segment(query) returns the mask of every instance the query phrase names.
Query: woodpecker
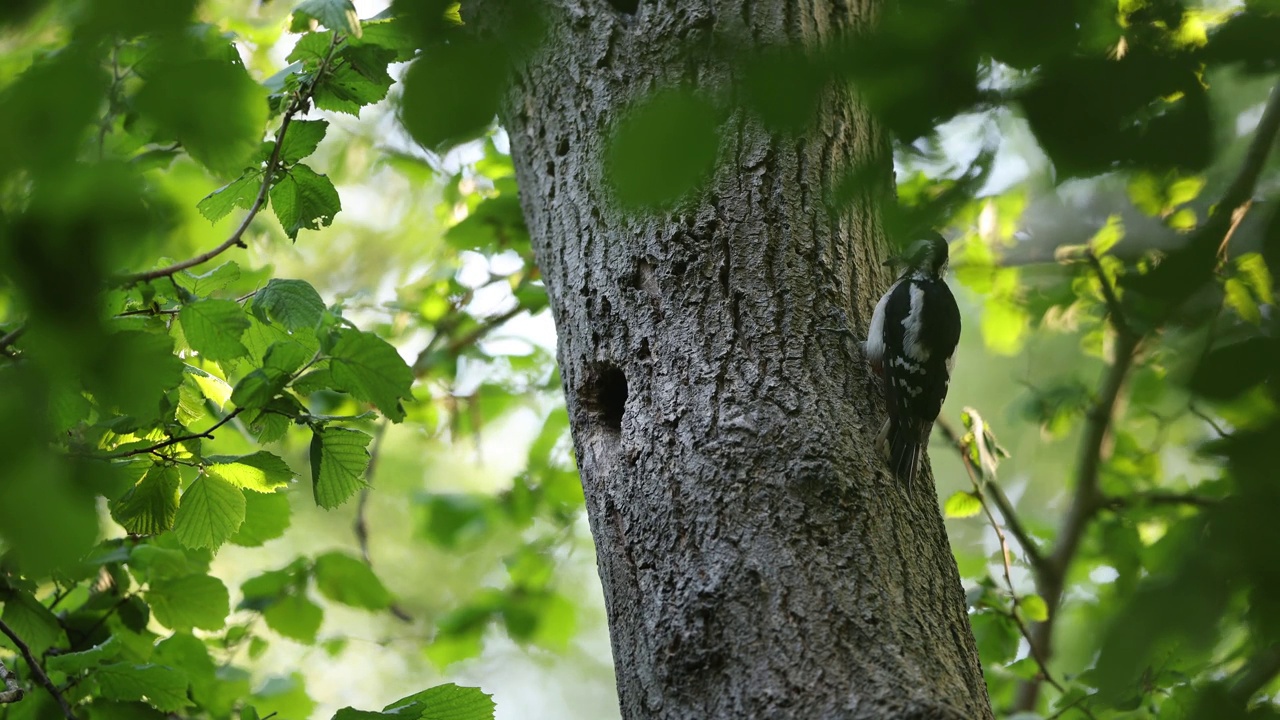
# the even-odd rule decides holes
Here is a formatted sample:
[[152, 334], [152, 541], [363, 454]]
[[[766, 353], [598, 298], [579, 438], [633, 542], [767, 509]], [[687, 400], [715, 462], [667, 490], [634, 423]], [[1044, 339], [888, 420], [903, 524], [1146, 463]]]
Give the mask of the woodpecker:
[[939, 233], [931, 232], [911, 246], [905, 255], [906, 269], [877, 303], [863, 350], [873, 370], [881, 379], [889, 416], [879, 434], [879, 443], [894, 473], [906, 484], [908, 493], [918, 469], [920, 454], [947, 393], [961, 328], [961, 321], [957, 303], [943, 278], [948, 262], [948, 245]]

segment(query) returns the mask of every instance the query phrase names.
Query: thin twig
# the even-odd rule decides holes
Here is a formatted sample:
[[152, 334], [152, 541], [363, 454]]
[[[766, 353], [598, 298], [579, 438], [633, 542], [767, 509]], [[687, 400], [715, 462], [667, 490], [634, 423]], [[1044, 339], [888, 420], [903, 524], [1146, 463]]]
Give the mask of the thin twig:
[[[1045, 561], [1040, 548], [1022, 523], [1008, 498], [996, 482], [989, 482], [985, 485], [992, 490], [990, 494], [992, 500], [1001, 512], [1008, 530], [1018, 542], [1028, 563], [1037, 575], [1042, 571]], [[969, 458], [961, 437], [948, 421], [939, 416], [934, 425], [939, 428], [952, 447], [957, 450], [963, 463], [968, 467]]]
[[1219, 502], [1216, 498], [1190, 493], [1179, 493], [1156, 491], [1149, 491], [1113, 496], [1099, 496], [1099, 507], [1111, 510], [1123, 509], [1137, 506], [1180, 505], [1199, 507], [1211, 507]]
[[34, 656], [29, 646], [4, 621], [0, 619], [0, 632], [7, 636], [23, 657], [38, 683], [48, 691], [58, 704], [63, 714], [67, 720], [77, 720], [76, 716], [72, 710], [66, 699], [58, 688], [50, 679]]
[[[384, 421], [379, 423], [374, 433], [374, 438], [370, 453], [370, 460], [365, 471], [366, 483], [359, 496], [353, 531], [357, 539], [362, 558], [365, 564], [372, 570], [373, 564], [369, 547], [369, 528], [366, 516], [367, 506], [373, 479], [388, 424]], [[405, 622], [413, 622], [413, 616], [397, 603], [393, 602], [387, 608], [395, 617]]]
[[[483, 322], [464, 335], [451, 341], [445, 348], [445, 352], [451, 355], [455, 354], [475, 344], [491, 332], [513, 318], [525, 309], [522, 305], [517, 305], [499, 314], [487, 317]], [[433, 338], [415, 360], [412, 367], [416, 375], [420, 377], [430, 369], [433, 352], [438, 336]]]
[[151, 453], [170, 446], [193, 439], [213, 439], [213, 432], [229, 422], [245, 410], [245, 408], [237, 408], [205, 431], [171, 438], [165, 441], [148, 447], [135, 449], [119, 454], [109, 456], [105, 459], [120, 459], [142, 454]]
[[294, 116], [308, 108], [310, 98], [320, 77], [324, 74], [338, 44], [340, 36], [336, 32], [332, 39], [328, 53], [322, 61], [313, 76], [311, 83], [297, 94], [282, 118], [270, 156], [263, 171], [261, 184], [254, 201], [239, 225], [225, 241], [213, 249], [192, 258], [158, 269], [123, 276], [114, 281], [119, 285], [131, 285], [171, 276], [182, 271], [202, 264], [236, 246], [247, 247], [242, 238], [247, 231], [252, 221], [265, 205], [275, 174], [279, 167], [284, 138]]
[[1049, 671], [1046, 660], [1040, 653], [1018, 611], [1020, 600], [1013, 583], [1009, 548], [1006, 536], [1002, 527], [991, 510], [983, 490], [983, 484], [978, 478], [967, 449], [961, 442], [960, 446], [962, 463], [971, 482], [974, 494], [984, 514], [997, 536], [1000, 546], [1004, 577], [1011, 599], [1010, 618], [1014, 621], [1023, 637], [1027, 639], [1031, 656], [1039, 668], [1041, 677], [1065, 695], [1066, 690], [1052, 675]]

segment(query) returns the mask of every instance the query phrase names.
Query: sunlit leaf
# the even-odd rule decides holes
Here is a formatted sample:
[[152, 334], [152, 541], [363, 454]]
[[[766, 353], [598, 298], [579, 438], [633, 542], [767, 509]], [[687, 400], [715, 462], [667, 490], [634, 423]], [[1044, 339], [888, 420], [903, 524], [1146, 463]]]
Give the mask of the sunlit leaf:
[[326, 427], [314, 432], [310, 448], [310, 456], [314, 496], [317, 504], [326, 509], [332, 509], [340, 505], [365, 486], [364, 473], [371, 459], [367, 447], [372, 437], [366, 433], [344, 428]]
[[948, 498], [944, 504], [944, 515], [949, 518], [965, 518], [974, 516], [981, 512], [982, 505], [980, 500], [972, 491], [957, 491]]
[[210, 474], [196, 478], [183, 494], [174, 521], [174, 535], [187, 547], [206, 547], [216, 549], [235, 533], [245, 518], [245, 497], [242, 490], [218, 476]]

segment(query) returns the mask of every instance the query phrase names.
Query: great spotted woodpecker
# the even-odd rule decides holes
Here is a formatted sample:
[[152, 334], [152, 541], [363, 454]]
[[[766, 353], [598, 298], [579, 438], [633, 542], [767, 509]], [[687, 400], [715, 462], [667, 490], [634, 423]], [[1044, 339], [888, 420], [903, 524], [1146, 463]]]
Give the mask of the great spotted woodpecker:
[[948, 246], [940, 234], [931, 231], [925, 238], [912, 245], [904, 257], [906, 270], [877, 303], [863, 349], [875, 373], [881, 377], [889, 416], [880, 432], [879, 442], [895, 474], [910, 488], [918, 469], [920, 453], [946, 396], [961, 328], [960, 314], [955, 300], [943, 278], [948, 262]]

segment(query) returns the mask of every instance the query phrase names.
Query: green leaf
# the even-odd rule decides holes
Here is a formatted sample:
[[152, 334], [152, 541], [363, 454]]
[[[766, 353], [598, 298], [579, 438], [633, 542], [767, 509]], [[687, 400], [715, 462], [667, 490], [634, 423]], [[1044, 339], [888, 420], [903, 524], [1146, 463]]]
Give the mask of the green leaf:
[[84, 379], [87, 388], [103, 406], [119, 408], [120, 413], [140, 419], [153, 419], [158, 417], [162, 398], [168, 390], [177, 387], [183, 380], [183, 363], [174, 353], [174, 344], [170, 335], [153, 332], [129, 330], [110, 334], [102, 347], [95, 349], [102, 362], [90, 368]]
[[[67, 642], [64, 632], [56, 616], [28, 592], [15, 590], [5, 598], [3, 612], [0, 617], [28, 646], [36, 655], [41, 656], [50, 648]], [[0, 641], [7, 644], [8, 639], [0, 636]]]
[[325, 427], [313, 433], [310, 451], [314, 497], [318, 505], [326, 509], [336, 508], [366, 485], [363, 477], [370, 460], [367, 446], [373, 438], [364, 432], [343, 428]]
[[187, 271], [183, 271], [173, 276], [174, 283], [185, 289], [193, 295], [203, 297], [223, 289], [240, 278], [241, 272], [239, 265], [233, 261], [228, 261], [207, 272], [197, 275]]
[[470, 37], [451, 43], [436, 43], [424, 48], [405, 76], [401, 107], [401, 120], [406, 130], [426, 148], [439, 151], [479, 136], [486, 132], [497, 113], [506, 78], [505, 55], [502, 48]]
[[1236, 278], [1229, 278], [1224, 282], [1225, 302], [1241, 319], [1254, 325], [1260, 324], [1262, 319], [1261, 311], [1256, 301], [1246, 285], [1240, 280]]
[[289, 378], [275, 370], [258, 369], [248, 374], [238, 382], [229, 400], [239, 408], [260, 408], [271, 402], [284, 388]]
[[1018, 599], [1018, 604], [1025, 618], [1033, 622], [1043, 622], [1047, 620], [1049, 615], [1047, 604], [1041, 596], [1034, 594], [1029, 594]]
[[220, 579], [204, 574], [198, 574], [152, 582], [146, 596], [156, 620], [165, 626], [174, 630], [189, 630], [193, 628], [208, 630], [218, 630], [222, 628], [230, 611], [229, 593]]
[[192, 62], [158, 63], [134, 99], [134, 108], [156, 125], [162, 135], [178, 140], [192, 157], [220, 176], [239, 173], [258, 149], [268, 112], [265, 89], [252, 79], [241, 64], [227, 60], [197, 60]]
[[153, 466], [142, 479], [111, 506], [111, 513], [114, 519], [132, 535], [154, 535], [172, 529], [178, 507], [180, 479], [176, 470], [170, 467]]
[[238, 178], [206, 196], [198, 202], [196, 207], [203, 216], [210, 221], [216, 223], [237, 208], [247, 210], [251, 207], [261, 189], [262, 179], [262, 170], [258, 168], [251, 168]]
[[323, 620], [323, 610], [302, 593], [291, 593], [283, 597], [263, 610], [263, 616], [268, 626], [282, 636], [308, 644], [314, 643]]
[[341, 32], [356, 38], [362, 37], [362, 30], [357, 11], [351, 0], [305, 0], [293, 10], [294, 19], [290, 29], [293, 33], [307, 31], [308, 20], [313, 19], [329, 30]]
[[99, 665], [115, 658], [126, 648], [114, 635], [101, 643], [87, 650], [50, 656], [46, 660], [45, 669], [49, 672], [59, 672], [69, 675], [74, 675]]
[[332, 720], [384, 720], [388, 718], [400, 717], [398, 714], [394, 715], [372, 711], [360, 710], [350, 707], [343, 707], [333, 716]]
[[157, 665], [138, 665], [127, 663], [112, 663], [98, 668], [94, 673], [94, 679], [98, 684], [104, 698], [111, 700], [144, 700], [158, 709], [167, 712], [176, 712], [193, 704], [188, 697], [188, 681], [183, 673], [173, 668]]
[[392, 597], [380, 580], [366, 564], [355, 558], [334, 550], [315, 559], [314, 573], [317, 589], [329, 599], [347, 605], [372, 610], [380, 610], [389, 606]]
[[385, 98], [393, 80], [387, 71], [387, 66], [396, 56], [396, 52], [372, 45], [364, 46], [346, 46], [338, 53], [336, 61], [316, 86], [313, 97], [316, 107], [357, 116], [362, 107], [378, 102]]
[[325, 304], [318, 292], [307, 281], [292, 279], [271, 279], [265, 287], [257, 291], [254, 297], [254, 313], [263, 313], [290, 331], [315, 328], [325, 312]]
[[206, 472], [238, 487], [260, 493], [273, 493], [279, 488], [286, 486], [296, 475], [285, 460], [267, 451], [259, 451], [248, 455], [238, 456], [209, 456], [205, 459], [210, 464], [205, 467]]
[[312, 154], [325, 136], [329, 123], [324, 120], [294, 120], [289, 124], [281, 147], [280, 158], [283, 163], [291, 165]]
[[495, 707], [492, 697], [477, 687], [463, 687], [452, 683], [448, 683], [425, 690], [397, 701], [384, 708], [384, 712], [395, 712], [400, 715], [416, 716], [422, 720], [493, 720]]
[[246, 547], [259, 547], [267, 541], [281, 537], [290, 524], [291, 512], [288, 497], [285, 493], [273, 493], [269, 494], [251, 493], [246, 496], [246, 512], [245, 519], [239, 530], [230, 540], [234, 544]]
[[233, 389], [221, 378], [213, 375], [202, 369], [189, 365], [184, 365], [183, 370], [190, 375], [190, 379], [197, 386], [204, 397], [214, 402], [221, 410], [230, 399]]
[[318, 174], [306, 165], [299, 163], [286, 171], [276, 179], [270, 191], [272, 209], [290, 240], [296, 240], [299, 231], [303, 229], [316, 230], [330, 225], [334, 217], [341, 209], [341, 203], [337, 191], [327, 176]]
[[1008, 299], [989, 297], [984, 305], [981, 322], [982, 335], [990, 352], [1002, 355], [1013, 355], [1020, 351], [1029, 327], [1029, 315], [1023, 307]]
[[391, 345], [374, 334], [347, 329], [339, 330], [337, 341], [331, 351], [330, 369], [335, 389], [349, 393], [358, 399], [373, 403], [385, 415], [394, 422], [401, 422], [406, 415], [399, 400], [412, 398], [411, 389], [414, 378], [412, 370]]
[[704, 185], [714, 168], [720, 140], [720, 113], [703, 94], [683, 89], [663, 91], [641, 102], [626, 112], [613, 131], [607, 150], [606, 173], [619, 202], [627, 208], [658, 209], [673, 206]]
[[174, 531], [176, 537], [183, 545], [193, 548], [207, 547], [213, 549], [218, 548], [237, 531], [245, 517], [246, 503], [243, 491], [231, 483], [212, 473], [197, 478], [184, 492], [175, 518]]
[[192, 348], [209, 360], [218, 361], [230, 360], [246, 356], [249, 352], [239, 339], [250, 326], [249, 319], [239, 304], [231, 300], [209, 299], [188, 304], [180, 311], [179, 316], [185, 337]]
[[944, 516], [950, 518], [967, 518], [977, 515], [981, 510], [981, 501], [972, 491], [957, 491], [948, 498], [944, 505]]
[[1089, 245], [1094, 254], [1099, 256], [1107, 254], [1124, 236], [1124, 225], [1119, 215], [1110, 215], [1105, 224], [1089, 241]]

